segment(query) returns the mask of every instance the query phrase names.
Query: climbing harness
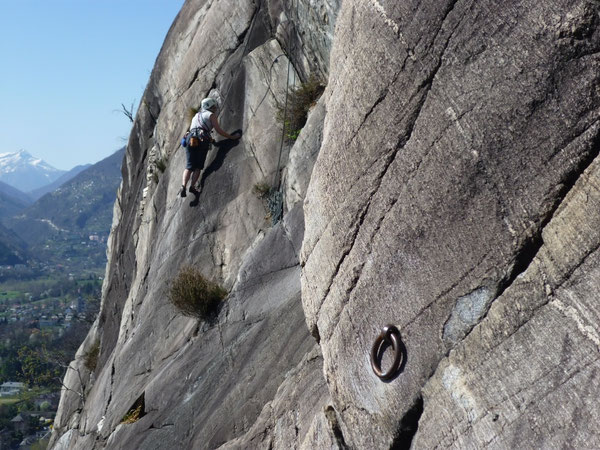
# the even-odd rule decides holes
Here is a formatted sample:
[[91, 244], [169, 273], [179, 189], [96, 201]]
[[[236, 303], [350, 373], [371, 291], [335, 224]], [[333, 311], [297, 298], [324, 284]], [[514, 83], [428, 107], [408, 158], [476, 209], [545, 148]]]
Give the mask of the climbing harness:
[[[386, 325], [376, 339], [372, 347], [371, 354], [371, 365], [374, 372], [381, 380], [388, 381], [392, 379], [399, 370], [403, 361], [403, 348], [398, 328], [393, 325]], [[385, 343], [392, 347], [391, 348], [393, 353], [393, 361], [391, 366], [388, 370], [384, 372], [381, 367], [381, 361], [383, 354], [383, 344]]]

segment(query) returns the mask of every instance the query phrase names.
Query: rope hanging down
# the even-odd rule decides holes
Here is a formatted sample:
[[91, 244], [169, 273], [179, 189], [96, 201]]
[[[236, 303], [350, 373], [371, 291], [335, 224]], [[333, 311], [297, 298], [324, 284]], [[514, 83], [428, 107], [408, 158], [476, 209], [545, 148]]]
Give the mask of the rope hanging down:
[[[288, 107], [288, 97], [290, 84], [291, 58], [296, 49], [296, 42], [292, 40], [292, 31], [288, 28], [288, 41], [292, 43], [290, 57], [288, 57], [288, 70], [287, 70], [285, 102], [283, 121], [283, 126], [277, 165], [271, 190], [267, 202], [267, 206], [270, 212], [273, 225], [281, 220], [283, 213], [283, 195], [281, 188], [280, 172], [285, 136], [285, 123], [287, 119]], [[259, 1], [247, 34], [245, 40], [243, 51], [235, 70], [231, 72], [231, 78], [229, 84], [225, 93], [219, 115], [225, 110], [234, 81], [238, 75], [245, 57], [247, 54], [247, 50], [252, 34], [256, 20], [259, 15], [262, 5], [262, 1]], [[298, 17], [299, 0], [296, 0], [296, 21]], [[278, 59], [283, 54], [277, 56], [271, 65], [271, 70]], [[269, 84], [265, 97], [271, 88]], [[290, 20], [295, 28], [295, 22]], [[294, 85], [296, 75], [294, 70]]]
[[[288, 98], [290, 82], [291, 59], [296, 49], [296, 43], [294, 39], [292, 42], [292, 31], [288, 27], [288, 42], [292, 43], [290, 54], [288, 58], [288, 64], [286, 81], [285, 98], [282, 132], [277, 166], [274, 176], [273, 186], [268, 199], [268, 207], [271, 214], [272, 225], [274, 225], [280, 221], [283, 215], [283, 193], [281, 187], [280, 171], [285, 137], [288, 106]], [[296, 22], [292, 21], [295, 31], [296, 23], [298, 20], [298, 10], [299, 0], [296, 0]], [[294, 85], [295, 83], [295, 70], [294, 72]]]

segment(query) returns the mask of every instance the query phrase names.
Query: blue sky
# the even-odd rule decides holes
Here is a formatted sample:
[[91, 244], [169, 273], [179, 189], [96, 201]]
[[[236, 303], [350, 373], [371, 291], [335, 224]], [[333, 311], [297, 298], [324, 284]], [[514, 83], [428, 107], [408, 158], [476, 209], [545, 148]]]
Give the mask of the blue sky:
[[0, 145], [0, 153], [13, 152], [23, 149], [60, 169], [67, 170], [77, 165], [97, 162], [124, 146], [132, 124], [120, 111], [122, 102], [129, 108], [133, 101], [136, 110], [167, 32], [184, 2], [180, 0], [0, 0]]

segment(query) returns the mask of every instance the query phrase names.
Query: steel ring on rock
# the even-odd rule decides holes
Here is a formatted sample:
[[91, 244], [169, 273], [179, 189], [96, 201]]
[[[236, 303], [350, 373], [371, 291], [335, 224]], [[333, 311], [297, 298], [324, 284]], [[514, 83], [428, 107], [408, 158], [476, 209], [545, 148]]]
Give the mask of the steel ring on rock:
[[[392, 379], [400, 367], [402, 360], [403, 353], [401, 348], [400, 333], [398, 329], [393, 325], [386, 325], [373, 344], [371, 352], [371, 362], [372, 368], [376, 375], [382, 380], [386, 381]], [[390, 368], [386, 372], [382, 371], [380, 363], [383, 355], [380, 353], [384, 342], [391, 346], [391, 350], [393, 353], [393, 362]]]

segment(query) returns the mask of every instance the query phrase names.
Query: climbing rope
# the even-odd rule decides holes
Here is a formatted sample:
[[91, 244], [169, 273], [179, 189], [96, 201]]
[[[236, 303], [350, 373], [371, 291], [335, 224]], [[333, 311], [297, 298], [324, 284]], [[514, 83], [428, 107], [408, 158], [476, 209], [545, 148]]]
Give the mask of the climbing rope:
[[[275, 224], [281, 219], [283, 207], [282, 203], [283, 197], [281, 190], [280, 169], [283, 150], [286, 127], [288, 100], [289, 84], [291, 64], [290, 58], [288, 58], [288, 66], [286, 84], [286, 89], [283, 119], [282, 133], [280, 143], [280, 148], [278, 157], [277, 168], [274, 177], [271, 200], [274, 202], [278, 201], [281, 204], [277, 204], [275, 210], [271, 210], [272, 223]], [[274, 214], [275, 211], [279, 214]]]
[[[280, 170], [285, 138], [286, 124], [288, 109], [288, 98], [290, 83], [291, 57], [288, 57], [288, 66], [287, 70], [285, 102], [284, 111], [282, 132], [277, 165], [271, 190], [267, 199], [267, 207], [270, 213], [272, 224], [274, 225], [280, 221], [283, 215], [283, 195], [281, 187]], [[243, 50], [240, 58], [235, 69], [231, 71], [231, 78], [223, 99], [219, 114], [219, 117], [225, 109], [231, 89], [244, 61], [257, 17], [259, 16], [263, 1], [259, 1], [246, 37]], [[292, 40], [292, 33], [291, 28], [288, 31], [288, 41], [292, 42], [292, 46], [290, 56], [296, 51], [296, 42]], [[259, 104], [260, 106], [268, 94], [269, 90], [274, 94], [270, 85], [271, 79], [267, 83], [267, 90], [264, 95]], [[269, 79], [271, 76], [271, 72], [276, 62], [285, 53], [282, 53], [274, 59], [269, 70]], [[296, 22], [298, 19], [299, 0], [296, 0]], [[291, 22], [293, 25], [295, 30], [296, 24], [292, 19]], [[296, 75], [294, 70], [294, 85], [296, 81]]]
[[[283, 194], [281, 186], [280, 170], [284, 144], [286, 128], [286, 124], [288, 108], [288, 98], [290, 82], [291, 59], [296, 49], [296, 44], [295, 39], [292, 43], [292, 35], [291, 29], [288, 29], [288, 40], [292, 45], [288, 59], [288, 64], [286, 82], [285, 98], [282, 131], [277, 166], [274, 176], [274, 179], [268, 200], [268, 207], [271, 215], [271, 219], [273, 226], [280, 221], [283, 215]], [[296, 22], [292, 21], [295, 30], [298, 17], [298, 10], [299, 0], [296, 0]], [[296, 81], [296, 73], [294, 70], [294, 85]]]

